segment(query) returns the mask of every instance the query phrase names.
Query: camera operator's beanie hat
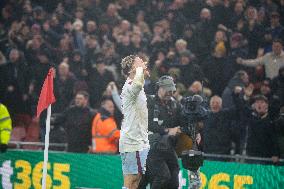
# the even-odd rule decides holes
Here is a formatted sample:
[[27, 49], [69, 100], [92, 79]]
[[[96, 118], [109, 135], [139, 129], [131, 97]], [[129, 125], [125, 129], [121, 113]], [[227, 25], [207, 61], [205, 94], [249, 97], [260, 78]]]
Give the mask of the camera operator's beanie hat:
[[163, 88], [167, 91], [176, 91], [175, 83], [174, 82], [172, 77], [167, 75], [163, 75], [165, 76], [161, 76], [158, 81], [157, 84], [158, 86]]

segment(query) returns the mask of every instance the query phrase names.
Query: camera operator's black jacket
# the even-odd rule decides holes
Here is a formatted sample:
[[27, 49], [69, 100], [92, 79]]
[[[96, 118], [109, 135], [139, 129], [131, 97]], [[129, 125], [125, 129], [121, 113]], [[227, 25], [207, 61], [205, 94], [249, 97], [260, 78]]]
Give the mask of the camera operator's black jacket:
[[[151, 150], [157, 147], [157, 143], [161, 141], [163, 137], [164, 136], [168, 134], [165, 131], [166, 128], [173, 128], [181, 125], [182, 120], [181, 111], [181, 107], [178, 101], [177, 101], [173, 98], [166, 104], [163, 103], [157, 95], [148, 95], [147, 97], [148, 115], [149, 116], [148, 120], [149, 140], [151, 146]], [[168, 148], [172, 149], [173, 148], [176, 141], [176, 137], [174, 136], [168, 136], [168, 141], [170, 146], [164, 146], [164, 148]]]

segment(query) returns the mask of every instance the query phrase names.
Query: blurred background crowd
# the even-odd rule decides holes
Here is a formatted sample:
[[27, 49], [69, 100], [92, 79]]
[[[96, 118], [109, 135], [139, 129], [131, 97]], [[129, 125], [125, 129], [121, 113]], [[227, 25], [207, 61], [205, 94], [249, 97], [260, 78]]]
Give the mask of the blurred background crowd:
[[[270, 127], [274, 128], [272, 134], [265, 130], [260, 134], [265, 143], [272, 135], [280, 148], [279, 153], [284, 155], [283, 122], [279, 121], [284, 102], [284, 54], [283, 50], [284, 30], [284, 0], [79, 0], [52, 0], [48, 1], [32, 0], [1, 0], [0, 31], [0, 102], [7, 106], [13, 120], [13, 130], [12, 140], [31, 141], [43, 140], [45, 123], [44, 114], [38, 122], [34, 117], [36, 106], [42, 83], [50, 67], [56, 67], [56, 76], [54, 81], [56, 102], [52, 107], [52, 114], [61, 114], [55, 122], [65, 120], [65, 127], [54, 127], [51, 138], [52, 142], [63, 142], [67, 140], [82, 141], [74, 145], [85, 147], [80, 152], [88, 152], [88, 141], [83, 141], [92, 135], [91, 131], [93, 116], [97, 112], [108, 116], [113, 116], [115, 121], [114, 125], [119, 128], [122, 117], [118, 107], [112, 103], [112, 92], [119, 92], [124, 82], [120, 65], [121, 59], [130, 54], [137, 54], [147, 60], [151, 75], [145, 82], [146, 94], [155, 94], [155, 82], [163, 75], [169, 75], [173, 77], [177, 86], [174, 96], [179, 102], [183, 96], [201, 94], [208, 99], [208, 105], [212, 111], [218, 112], [222, 109], [234, 107], [232, 94], [236, 87], [240, 87], [249, 96], [262, 95], [269, 106], [268, 114], [273, 122]], [[221, 117], [211, 122], [212, 128], [204, 129], [209, 141], [219, 141], [208, 147], [208, 152], [226, 154], [240, 153], [246, 137], [245, 131], [247, 123]], [[85, 137], [82, 124], [90, 135]], [[73, 107], [86, 107], [83, 112]], [[215, 103], [209, 103], [212, 95]], [[270, 150], [263, 146], [263, 151]], [[229, 148], [223, 148], [229, 143]]]

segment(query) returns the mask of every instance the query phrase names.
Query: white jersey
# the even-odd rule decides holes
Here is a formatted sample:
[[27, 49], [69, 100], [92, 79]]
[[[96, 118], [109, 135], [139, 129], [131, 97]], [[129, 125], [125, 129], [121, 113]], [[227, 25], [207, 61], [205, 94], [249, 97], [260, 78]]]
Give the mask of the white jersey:
[[119, 143], [119, 150], [121, 153], [126, 152], [132, 152], [150, 148], [149, 144], [148, 135], [148, 117], [147, 100], [145, 92], [143, 87], [144, 83], [144, 76], [142, 67], [138, 67], [136, 70], [136, 74], [133, 81], [128, 78], [125, 83], [123, 87], [121, 95], [122, 105], [122, 112], [124, 116], [121, 127], [121, 132]]

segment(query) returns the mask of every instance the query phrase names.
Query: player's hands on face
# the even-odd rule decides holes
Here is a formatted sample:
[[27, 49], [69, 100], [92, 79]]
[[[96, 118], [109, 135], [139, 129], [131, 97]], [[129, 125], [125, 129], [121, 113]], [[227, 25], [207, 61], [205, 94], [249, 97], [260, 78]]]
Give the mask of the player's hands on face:
[[148, 77], [150, 76], [147, 66], [147, 62], [144, 62], [141, 58], [137, 57], [135, 60], [134, 65], [133, 63], [133, 68], [131, 72], [135, 72], [136, 70], [136, 68], [141, 67], [142, 67], [144, 71], [144, 75]]

